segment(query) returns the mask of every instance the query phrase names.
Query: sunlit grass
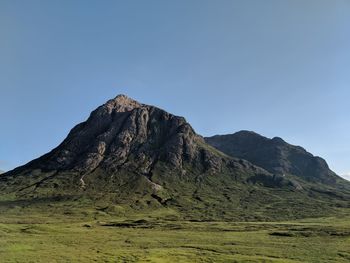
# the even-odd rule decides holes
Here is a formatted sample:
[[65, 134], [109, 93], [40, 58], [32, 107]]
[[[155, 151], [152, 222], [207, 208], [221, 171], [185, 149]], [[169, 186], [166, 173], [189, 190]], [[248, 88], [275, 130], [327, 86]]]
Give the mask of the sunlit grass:
[[182, 220], [167, 220], [171, 216], [175, 217], [175, 212], [165, 209], [161, 209], [144, 213], [135, 213], [125, 216], [120, 216], [99, 211], [78, 209], [72, 214], [65, 214], [61, 205], [62, 213], [58, 213], [57, 208], [45, 211], [32, 208], [22, 209], [12, 209], [0, 215], [0, 254], [1, 262], [350, 262], [350, 217], [345, 215], [333, 218], [306, 219], [295, 221], [273, 222], [194, 222]]

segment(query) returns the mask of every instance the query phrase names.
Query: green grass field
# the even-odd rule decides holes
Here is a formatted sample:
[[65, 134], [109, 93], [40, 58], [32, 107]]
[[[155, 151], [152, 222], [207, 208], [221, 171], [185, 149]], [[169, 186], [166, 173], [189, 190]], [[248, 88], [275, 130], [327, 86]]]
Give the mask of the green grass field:
[[183, 262], [350, 262], [350, 214], [345, 211], [336, 217], [322, 218], [284, 222], [221, 222], [215, 221], [201, 222], [178, 220], [173, 210], [161, 209], [141, 213], [123, 213], [122, 207], [118, 213], [109, 213], [101, 209], [63, 209], [59, 206], [48, 206], [44, 209], [14, 206], [9, 209], [2, 209], [0, 217], [0, 262]]

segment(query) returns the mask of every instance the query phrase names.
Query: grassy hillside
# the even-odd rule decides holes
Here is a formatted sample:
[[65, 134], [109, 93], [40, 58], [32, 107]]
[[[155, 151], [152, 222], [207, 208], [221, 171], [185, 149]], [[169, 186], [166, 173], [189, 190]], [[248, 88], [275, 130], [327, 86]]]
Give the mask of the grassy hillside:
[[197, 171], [187, 169], [187, 173], [183, 175], [175, 171], [170, 171], [166, 166], [160, 165], [154, 168], [151, 182], [146, 176], [125, 171], [112, 175], [106, 175], [105, 171], [97, 169], [92, 173], [84, 176], [84, 187], [82, 187], [79, 174], [69, 173], [41, 173], [28, 175], [22, 174], [1, 183], [1, 196], [5, 208], [16, 206], [20, 209], [30, 207], [44, 209], [50, 206], [58, 206], [69, 203], [68, 209], [74, 209], [82, 207], [87, 210], [102, 207], [109, 211], [112, 215], [115, 209], [122, 209], [126, 211], [155, 211], [159, 209], [167, 209], [175, 212], [180, 219], [204, 221], [211, 220], [229, 221], [233, 220], [246, 221], [268, 221], [297, 219], [307, 217], [317, 217], [337, 214], [339, 210], [349, 208], [349, 193], [347, 188], [342, 191], [333, 192], [326, 188], [312, 184], [304, 185], [304, 189], [298, 190], [289, 185], [269, 184], [273, 178], [267, 178], [263, 176], [261, 181], [254, 173], [251, 178], [237, 172], [233, 174], [223, 171], [220, 175], [208, 173], [202, 174]]

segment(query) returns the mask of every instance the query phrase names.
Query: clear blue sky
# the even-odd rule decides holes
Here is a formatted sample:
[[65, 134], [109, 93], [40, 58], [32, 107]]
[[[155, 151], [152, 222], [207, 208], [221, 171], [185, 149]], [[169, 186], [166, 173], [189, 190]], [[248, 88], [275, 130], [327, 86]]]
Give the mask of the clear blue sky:
[[206, 135], [232, 133], [242, 129], [253, 130], [269, 137], [279, 136], [293, 144], [301, 145], [314, 154], [324, 157], [338, 174], [350, 173], [350, 123], [349, 119], [350, 79], [350, 0], [243, 0], [239, 1], [229, 0], [178, 0], [72, 1], [0, 0], [0, 169], [11, 169], [45, 153], [60, 143], [74, 125], [86, 119], [91, 110], [121, 92], [142, 102], [156, 105], [178, 115], [185, 116], [199, 134]]

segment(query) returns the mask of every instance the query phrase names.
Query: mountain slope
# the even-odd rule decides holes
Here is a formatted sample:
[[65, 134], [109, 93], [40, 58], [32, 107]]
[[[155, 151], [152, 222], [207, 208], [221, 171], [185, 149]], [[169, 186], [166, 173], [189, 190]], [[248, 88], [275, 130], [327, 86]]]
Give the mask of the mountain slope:
[[245, 159], [261, 167], [274, 174], [285, 175], [289, 174], [297, 176], [307, 181], [320, 182], [327, 184], [333, 184], [342, 179], [330, 170], [325, 160], [319, 157], [314, 156], [301, 147], [292, 145], [287, 143], [279, 137], [275, 137], [270, 139], [253, 132], [245, 131], [241, 131], [236, 133], [227, 135], [218, 135], [211, 137], [205, 138], [206, 142], [223, 152], [231, 156]]
[[197, 134], [184, 118], [173, 115], [153, 106], [142, 104], [123, 95], [119, 95], [93, 111], [86, 121], [75, 126], [61, 144], [50, 152], [37, 159], [0, 176], [0, 187], [1, 199], [11, 206], [35, 206], [44, 207], [53, 203], [69, 201], [75, 206], [86, 206], [91, 208], [103, 206], [104, 211], [112, 211], [121, 207], [127, 211], [164, 209], [184, 218], [198, 219], [255, 220], [269, 220], [317, 216], [333, 212], [340, 207], [346, 207], [348, 199], [347, 192], [324, 194], [325, 188], [315, 185], [300, 185], [304, 182], [268, 171], [245, 160], [231, 157], [207, 144], [203, 138]]

